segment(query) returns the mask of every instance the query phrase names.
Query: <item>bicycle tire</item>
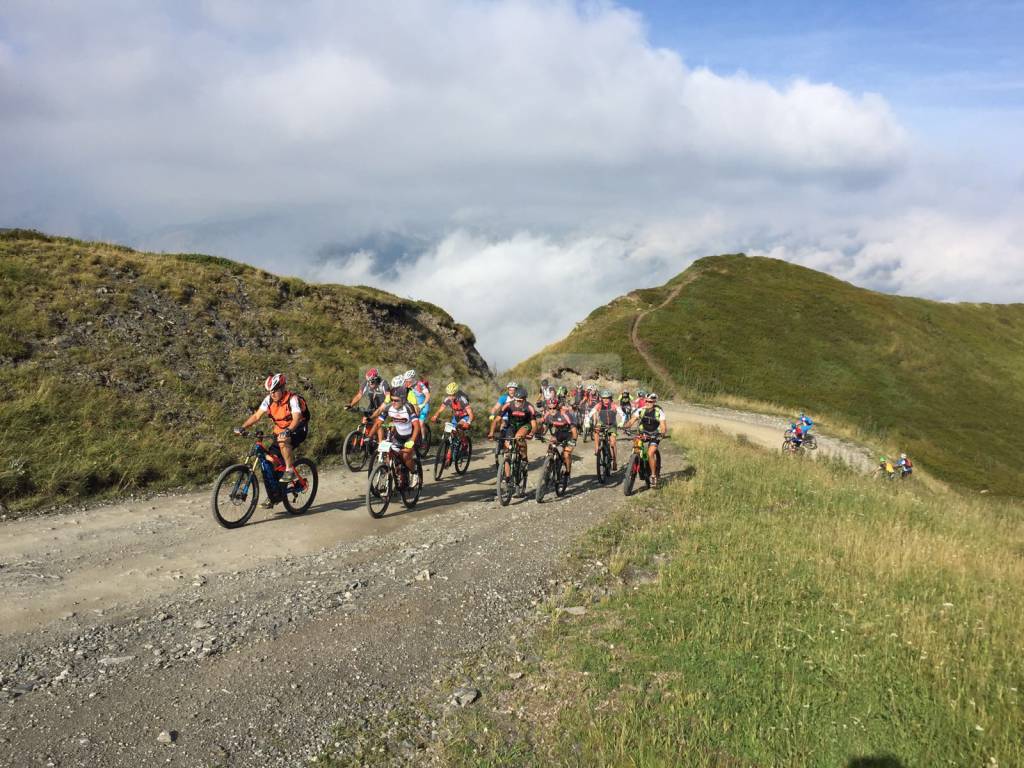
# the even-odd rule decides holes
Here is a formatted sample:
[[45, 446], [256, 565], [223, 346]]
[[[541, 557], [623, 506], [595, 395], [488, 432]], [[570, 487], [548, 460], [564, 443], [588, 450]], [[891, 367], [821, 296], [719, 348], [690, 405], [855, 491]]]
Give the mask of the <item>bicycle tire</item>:
[[[251, 467], [245, 464], [235, 464], [224, 469], [216, 479], [211, 494], [211, 511], [216, 522], [225, 528], [232, 529], [243, 526], [251, 517], [256, 508], [259, 498], [259, 480], [252, 471]], [[237, 485], [247, 479], [249, 484], [249, 489], [241, 500], [243, 508], [240, 515], [236, 517], [227, 515], [228, 509], [227, 504], [222, 511], [219, 499], [219, 491], [223, 488], [230, 478], [235, 485], [229, 492], [226, 502], [232, 502], [232, 507], [237, 500], [231, 497], [237, 493]]]
[[448, 463], [446, 459], [449, 450], [451, 450], [451, 441], [447, 433], [439, 445], [437, 453], [435, 456], [433, 470], [435, 481], [441, 481], [444, 470]]
[[514, 488], [514, 479], [512, 475], [512, 464], [506, 456], [499, 464], [497, 478], [497, 494], [498, 500], [501, 506], [508, 506], [511, 500]]
[[634, 457], [634, 458], [623, 482], [623, 489], [624, 495], [628, 497], [632, 494], [637, 474], [639, 470], [639, 460]]
[[543, 502], [550, 480], [552, 468], [552, 463], [550, 457], [546, 462], [544, 471], [535, 491], [535, 499], [538, 504]]
[[415, 462], [415, 467], [414, 471], [417, 475], [418, 481], [414, 488], [407, 483], [405, 487], [400, 489], [400, 493], [404, 506], [408, 509], [413, 509], [416, 505], [422, 489], [423, 483], [422, 463], [417, 458]]
[[368, 477], [366, 496], [367, 510], [372, 518], [378, 519], [384, 516], [389, 506], [392, 489], [392, 478], [387, 464], [378, 464]]
[[[298, 481], [293, 481], [284, 491], [282, 500], [285, 508], [291, 515], [298, 515], [307, 511], [314, 501], [318, 487], [318, 472], [317, 465], [311, 459], [303, 457], [294, 462], [293, 468], [298, 476], [307, 482], [306, 488], [295, 491]], [[300, 494], [305, 494], [303, 504], [294, 503], [299, 499]]]
[[555, 468], [555, 494], [560, 498], [565, 496], [569, 474], [565, 467], [563, 460], [560, 456]]
[[415, 446], [415, 453], [421, 460], [429, 455], [431, 447], [431, 442], [432, 436], [429, 424], [425, 423], [421, 423], [421, 435]]
[[367, 459], [367, 454], [361, 442], [361, 429], [357, 428], [348, 433], [343, 443], [343, 459], [345, 463], [352, 472], [358, 472], [364, 467]]
[[472, 441], [468, 433], [465, 437], [465, 445], [459, 448], [458, 455], [455, 460], [454, 465], [456, 473], [463, 476], [467, 471], [472, 457]]

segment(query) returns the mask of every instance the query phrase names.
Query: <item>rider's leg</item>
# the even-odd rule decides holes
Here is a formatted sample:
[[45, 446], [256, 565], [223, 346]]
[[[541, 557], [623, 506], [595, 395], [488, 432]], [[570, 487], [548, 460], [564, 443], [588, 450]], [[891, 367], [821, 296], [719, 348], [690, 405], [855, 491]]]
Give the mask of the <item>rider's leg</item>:
[[616, 434], [614, 431], [609, 434], [609, 440], [612, 457], [612, 469], [614, 472], [617, 468]]
[[648, 458], [650, 470], [650, 476], [655, 480], [657, 480], [657, 460], [658, 448], [655, 443], [651, 443], [648, 448]]
[[518, 429], [515, 434], [516, 442], [521, 455], [524, 460], [528, 460], [527, 447], [526, 441], [520, 438], [525, 438], [529, 433], [529, 426], [523, 426]]
[[566, 445], [563, 451], [563, 462], [565, 466], [567, 476], [571, 474], [572, 456], [573, 449], [570, 445]]
[[277, 442], [283, 458], [285, 462], [285, 472], [293, 471], [293, 453], [290, 439], [282, 433], [283, 434], [278, 435]]

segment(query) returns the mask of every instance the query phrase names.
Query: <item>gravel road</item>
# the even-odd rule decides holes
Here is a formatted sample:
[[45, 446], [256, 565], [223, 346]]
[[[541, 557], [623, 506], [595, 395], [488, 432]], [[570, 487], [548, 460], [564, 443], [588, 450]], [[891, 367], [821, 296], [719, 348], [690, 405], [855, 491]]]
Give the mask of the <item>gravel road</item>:
[[[0, 523], [0, 704], [0, 766], [297, 766], [332, 740], [331, 726], [337, 722], [383, 721], [409, 691], [426, 688], [455, 674], [466, 655], [510, 643], [529, 630], [540, 604], [563, 589], [566, 553], [574, 540], [624, 502], [619, 485], [599, 487], [594, 478], [591, 452], [582, 444], [567, 498], [536, 504], [530, 495], [503, 509], [495, 502], [491, 455], [479, 452], [465, 478], [427, 479], [418, 508], [373, 521], [362, 506], [365, 475], [337, 469], [323, 473], [317, 501], [309, 514], [297, 518], [260, 510], [249, 525], [232, 532], [219, 528], [210, 517], [207, 492], [119, 504], [82, 512]], [[669, 404], [669, 421], [710, 425], [778, 450], [781, 420], [729, 411]], [[859, 449], [822, 438], [820, 452], [856, 456]], [[677, 444], [665, 460], [666, 477], [679, 472], [684, 462]], [[539, 471], [532, 462], [530, 490]]]

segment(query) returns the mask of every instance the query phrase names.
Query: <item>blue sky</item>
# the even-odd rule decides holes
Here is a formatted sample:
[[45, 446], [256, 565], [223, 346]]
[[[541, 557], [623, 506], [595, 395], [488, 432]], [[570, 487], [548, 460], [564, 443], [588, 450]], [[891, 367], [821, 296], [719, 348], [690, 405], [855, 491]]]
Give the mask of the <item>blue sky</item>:
[[[0, 9], [0, 223], [157, 250], [213, 253], [307, 279], [367, 284], [448, 307], [474, 328], [485, 356], [506, 366], [564, 334], [593, 308], [633, 288], [660, 284], [702, 255], [741, 251], [787, 259], [871, 288], [944, 300], [1024, 301], [1024, 37], [1023, 3], [701, 3], [569, 0], [441, 0], [367, 3], [360, 0], [202, 0], [144, 3], [7, 0]], [[527, 295], [494, 291], [495, 266], [515, 263], [535, 278]], [[508, 324], [512, 301], [521, 311], [521, 322]]]

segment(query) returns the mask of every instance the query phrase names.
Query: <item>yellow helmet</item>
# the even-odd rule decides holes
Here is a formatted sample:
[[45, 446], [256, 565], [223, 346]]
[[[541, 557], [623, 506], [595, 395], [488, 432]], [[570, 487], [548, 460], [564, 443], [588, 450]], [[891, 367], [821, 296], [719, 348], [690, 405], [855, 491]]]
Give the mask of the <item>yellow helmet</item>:
[[448, 395], [455, 395], [459, 391], [460, 387], [457, 382], [452, 382], [447, 385], [445, 390]]

